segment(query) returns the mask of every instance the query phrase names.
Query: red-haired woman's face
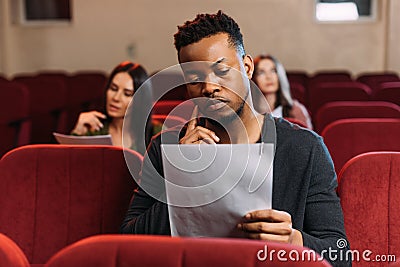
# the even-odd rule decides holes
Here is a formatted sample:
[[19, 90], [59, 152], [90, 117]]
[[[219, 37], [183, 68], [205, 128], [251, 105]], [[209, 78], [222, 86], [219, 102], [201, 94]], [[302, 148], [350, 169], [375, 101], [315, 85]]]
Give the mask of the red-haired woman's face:
[[273, 61], [269, 59], [261, 59], [256, 70], [255, 71], [254, 76], [255, 74], [255, 81], [259, 88], [265, 96], [267, 94], [272, 94], [277, 92], [279, 87], [279, 81], [276, 69], [276, 67]]
[[107, 89], [106, 100], [107, 100], [106, 107], [108, 115], [113, 118], [123, 118], [129, 104], [132, 99], [134, 92], [134, 85], [133, 80], [129, 74], [125, 72], [121, 72], [116, 74], [110, 84], [109, 88]]

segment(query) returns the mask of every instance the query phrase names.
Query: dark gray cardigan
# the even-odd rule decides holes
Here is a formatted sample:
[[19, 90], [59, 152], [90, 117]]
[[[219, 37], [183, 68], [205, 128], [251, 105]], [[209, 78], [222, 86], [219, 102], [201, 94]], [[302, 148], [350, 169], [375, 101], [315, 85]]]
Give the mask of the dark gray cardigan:
[[[304, 245], [320, 253], [324, 250], [334, 250], [338, 250], [337, 243], [338, 239], [342, 238], [347, 240], [345, 233], [343, 217], [339, 199], [336, 194], [337, 181], [332, 160], [322, 138], [315, 133], [281, 119], [266, 116], [262, 134], [263, 142], [271, 142], [276, 136], [276, 151], [273, 169], [273, 190], [272, 205], [273, 209], [289, 212], [292, 218], [293, 228], [302, 232]], [[134, 194], [125, 219], [121, 227], [121, 233], [170, 235], [168, 210], [167, 205], [149, 196], [143, 189], [139, 188]], [[161, 134], [154, 138], [149, 149], [143, 165], [143, 175], [141, 184], [154, 185], [155, 171], [163, 175], [163, 171], [160, 148]], [[179, 138], [177, 132], [172, 130], [163, 133], [163, 143], [177, 143]], [[336, 266], [350, 266], [351, 262], [337, 262], [331, 262]], [[343, 256], [349, 247], [347, 246], [342, 250]], [[147, 167], [151, 164], [154, 166], [155, 170]], [[162, 187], [158, 194], [163, 194]], [[272, 130], [275, 124], [276, 132]], [[339, 252], [333, 255], [340, 256]]]

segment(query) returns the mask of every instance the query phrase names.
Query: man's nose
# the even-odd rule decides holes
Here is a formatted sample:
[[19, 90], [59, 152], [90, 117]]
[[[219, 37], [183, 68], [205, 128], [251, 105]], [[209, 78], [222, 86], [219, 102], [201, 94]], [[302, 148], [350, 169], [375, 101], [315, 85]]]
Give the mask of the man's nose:
[[202, 95], [207, 96], [205, 97], [210, 97], [216, 92], [220, 91], [220, 86], [215, 76], [216, 75], [210, 74], [204, 79], [204, 81], [202, 84]]

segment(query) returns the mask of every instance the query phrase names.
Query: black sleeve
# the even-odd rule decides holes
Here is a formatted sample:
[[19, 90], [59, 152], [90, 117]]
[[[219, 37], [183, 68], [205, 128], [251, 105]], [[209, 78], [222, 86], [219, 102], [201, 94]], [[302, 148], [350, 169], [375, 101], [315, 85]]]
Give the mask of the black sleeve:
[[127, 213], [120, 229], [120, 233], [135, 234], [147, 234], [170, 235], [168, 208], [165, 202], [157, 200], [165, 198], [165, 192], [162, 175], [163, 175], [159, 141], [154, 139], [145, 156], [142, 169], [142, 175], [139, 187], [134, 193]]
[[326, 147], [323, 142], [320, 136], [317, 143], [315, 141], [310, 158], [311, 178], [307, 197], [304, 221], [304, 225], [302, 233], [304, 246], [311, 248], [320, 254], [335, 266], [351, 266], [351, 259], [346, 260], [346, 253], [349, 249], [349, 245], [344, 228], [344, 221], [340, 201], [336, 193], [337, 181], [335, 172], [332, 160]]

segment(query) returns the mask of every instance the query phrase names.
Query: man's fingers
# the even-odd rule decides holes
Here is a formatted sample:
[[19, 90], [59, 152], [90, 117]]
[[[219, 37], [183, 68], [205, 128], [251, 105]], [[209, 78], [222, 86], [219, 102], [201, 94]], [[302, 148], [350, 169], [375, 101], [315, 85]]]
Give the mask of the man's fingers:
[[208, 139], [209, 140], [204, 140], [204, 143], [215, 143], [220, 141], [220, 139], [216, 136], [214, 132], [210, 130], [200, 126], [195, 126], [197, 127], [190, 132], [187, 132], [186, 134], [180, 141], [181, 144], [191, 144], [196, 143], [204, 139]]
[[245, 233], [245, 237], [249, 238], [250, 239], [264, 240], [272, 242], [286, 243], [290, 243], [290, 236], [288, 235], [278, 235], [263, 233]]
[[200, 145], [201, 143], [210, 144], [215, 144], [214, 140], [213, 140], [210, 138], [205, 138], [199, 141]]
[[291, 217], [289, 213], [282, 211], [271, 209], [267, 209], [265, 210], [259, 210], [250, 212], [244, 216], [244, 220], [247, 222], [261, 221], [270, 222], [283, 222], [287, 221], [291, 222]]
[[197, 125], [198, 111], [198, 107], [196, 104], [191, 115], [191, 118], [189, 122], [187, 127], [187, 131], [191, 131], [195, 129]]
[[289, 235], [292, 233], [293, 227], [292, 229], [292, 224], [287, 222], [276, 223], [260, 222], [253, 222], [249, 223], [242, 223], [238, 224], [238, 228], [246, 232], [251, 233], [265, 233], [277, 235]]
[[199, 143], [199, 141], [203, 141], [205, 143], [212, 144], [210, 143], [215, 143], [214, 138], [213, 136], [209, 134], [209, 130], [198, 126], [192, 133], [188, 135], [181, 139], [181, 144], [190, 144]]

